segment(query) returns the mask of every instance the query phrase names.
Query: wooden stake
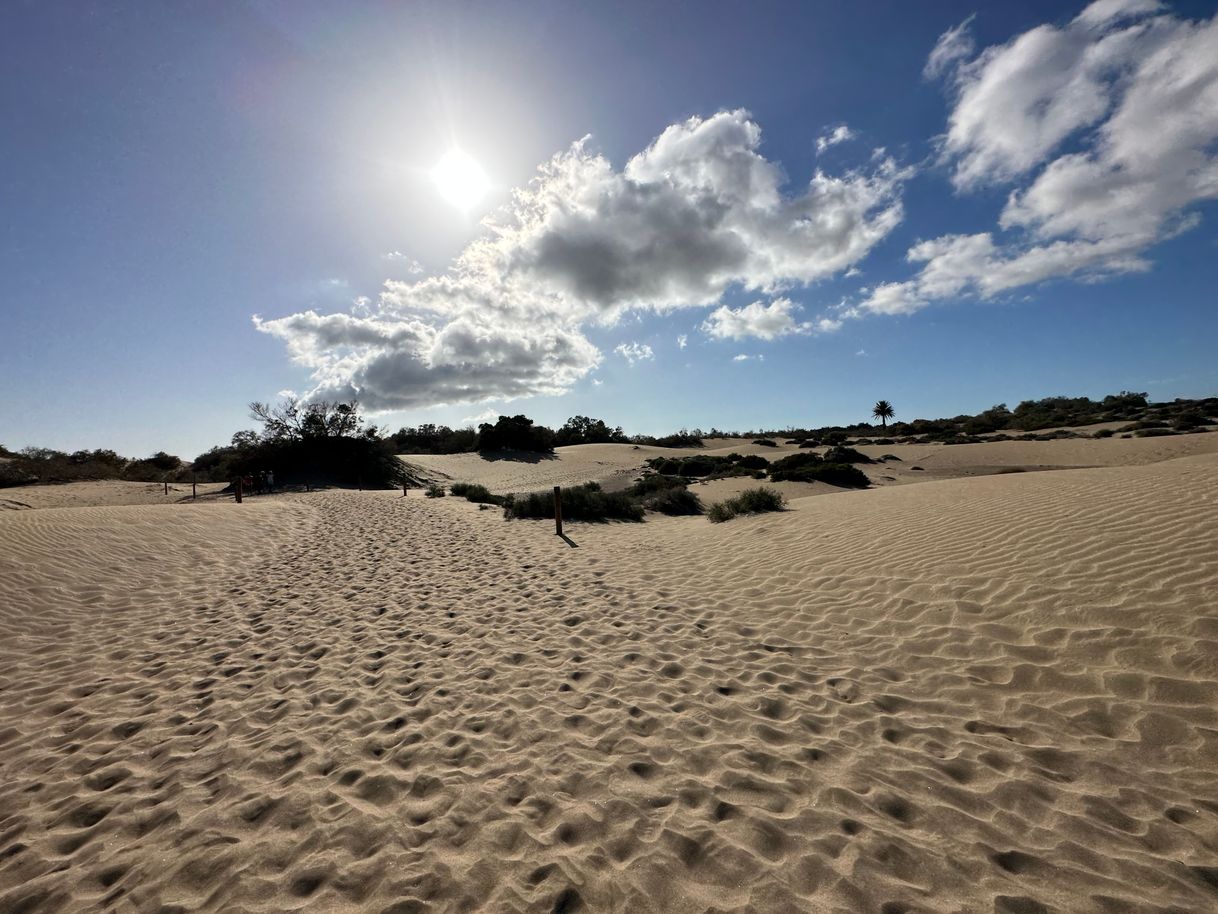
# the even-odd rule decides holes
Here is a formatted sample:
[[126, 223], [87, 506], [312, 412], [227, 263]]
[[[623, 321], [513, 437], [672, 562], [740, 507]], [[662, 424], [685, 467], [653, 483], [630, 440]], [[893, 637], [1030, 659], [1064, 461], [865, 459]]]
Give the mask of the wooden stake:
[[243, 483], [242, 478], [239, 477], [236, 482], [235, 499], [236, 503], [242, 503], [243, 493]]
[[168, 493], [168, 484], [167, 480], [165, 481], [164, 482], [164, 494], [167, 495]]
[[196, 479], [192, 474], [192, 500], [197, 500], [197, 483]]
[[560, 486], [554, 486], [553, 489], [555, 520], [556, 522], [556, 535], [563, 536], [562, 506], [561, 503], [561, 491]]
[[407, 497], [408, 493], [408, 484], [405, 479], [402, 486], [403, 490], [403, 497]]

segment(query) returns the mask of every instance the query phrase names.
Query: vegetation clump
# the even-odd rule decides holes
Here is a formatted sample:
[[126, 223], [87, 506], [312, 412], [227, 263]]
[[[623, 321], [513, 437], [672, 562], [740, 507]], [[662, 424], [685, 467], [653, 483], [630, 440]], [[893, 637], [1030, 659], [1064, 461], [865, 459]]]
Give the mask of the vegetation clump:
[[502, 505], [505, 498], [492, 494], [484, 485], [461, 482], [455, 482], [450, 487], [450, 491], [453, 496], [464, 497], [467, 501], [475, 503]]
[[852, 464], [828, 461], [815, 454], [807, 453], [795, 453], [771, 463], [770, 478], [775, 481], [813, 482], [818, 481], [841, 487], [852, 488], [866, 488], [871, 484], [864, 473]]
[[499, 416], [495, 424], [484, 423], [478, 427], [478, 450], [482, 452], [512, 450], [546, 453], [553, 453], [555, 433], [545, 426], [538, 426], [529, 418], [522, 414], [511, 417]]
[[725, 522], [741, 515], [780, 511], [784, 510], [786, 499], [774, 489], [758, 488], [745, 491], [734, 497], [712, 505], [707, 513], [708, 519], [713, 523]]
[[861, 463], [868, 464], [875, 463], [873, 459], [851, 447], [839, 445], [829, 448], [822, 458], [826, 463], [856, 464]]
[[441, 485], [433, 483], [427, 487], [424, 493], [427, 498], [436, 498], [445, 497], [446, 493], [445, 488]]
[[602, 419], [594, 419], [584, 416], [575, 416], [568, 419], [566, 423], [554, 433], [554, 446], [561, 446], [600, 443], [628, 443], [629, 439], [621, 427], [610, 428]]
[[[605, 493], [599, 484], [592, 482], [561, 490], [562, 513], [565, 519], [589, 521], [621, 520], [638, 522], [643, 520], [644, 508], [625, 493]], [[554, 505], [552, 491], [508, 496], [504, 501], [504, 515], [506, 519], [521, 518], [554, 518]]]
[[759, 438], [753, 439], [752, 443], [756, 445], [770, 447], [777, 447], [777, 443], [775, 440], [767, 438]]

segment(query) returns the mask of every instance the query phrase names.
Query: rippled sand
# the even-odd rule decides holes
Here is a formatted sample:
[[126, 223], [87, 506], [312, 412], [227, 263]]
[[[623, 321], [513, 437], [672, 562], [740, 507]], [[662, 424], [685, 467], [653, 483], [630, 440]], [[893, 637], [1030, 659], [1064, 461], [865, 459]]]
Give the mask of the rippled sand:
[[[964, 478], [797, 499], [788, 512], [713, 525], [700, 518], [656, 518], [643, 525], [567, 525], [574, 549], [542, 522], [508, 522], [465, 501], [386, 492], [329, 492], [215, 504], [25, 510], [0, 513], [0, 911], [632, 912], [1207, 912], [1218, 906], [1218, 456], [1158, 453], [1161, 463]], [[956, 447], [942, 459], [982, 462]]]

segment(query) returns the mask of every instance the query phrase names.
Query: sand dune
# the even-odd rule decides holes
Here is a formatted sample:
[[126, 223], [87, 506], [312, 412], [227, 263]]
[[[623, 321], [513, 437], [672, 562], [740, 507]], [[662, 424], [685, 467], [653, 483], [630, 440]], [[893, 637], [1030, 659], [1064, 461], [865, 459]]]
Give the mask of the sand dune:
[[[0, 911], [651, 912], [1205, 912], [1218, 907], [1218, 456], [1168, 451], [1166, 463], [1128, 445], [1189, 448], [1198, 437], [1121, 442], [1137, 465], [952, 479], [795, 500], [790, 511], [713, 526], [701, 518], [656, 518], [643, 525], [568, 525], [572, 549], [543, 522], [509, 522], [468, 502], [377, 492], [326, 492], [233, 504], [25, 511], [0, 513]], [[631, 470], [592, 454], [489, 470], [537, 489], [577, 464]]]
[[[1135, 439], [1067, 439], [1051, 441], [1001, 441], [962, 445], [863, 445], [857, 449], [874, 459], [890, 454], [900, 459], [863, 467], [873, 484], [880, 486], [993, 474], [1015, 470], [1142, 465], [1195, 454], [1214, 453], [1218, 448], [1218, 439], [1208, 434]], [[601, 444], [557, 448], [552, 456], [507, 454], [488, 459], [476, 453], [449, 455], [401, 455], [401, 459], [419, 475], [445, 484], [457, 481], [482, 484], [495, 493], [504, 494], [597, 481], [610, 491], [627, 487], [643, 471], [649, 458], [697, 455], [759, 454], [771, 460], [800, 451], [780, 437], [775, 448], [740, 439], [707, 439], [703, 448], [661, 448], [623, 444]], [[759, 483], [746, 477], [695, 483], [694, 490], [707, 503], [726, 498]], [[780, 490], [788, 499], [841, 492], [839, 488], [821, 483], [765, 483], [761, 486]]]

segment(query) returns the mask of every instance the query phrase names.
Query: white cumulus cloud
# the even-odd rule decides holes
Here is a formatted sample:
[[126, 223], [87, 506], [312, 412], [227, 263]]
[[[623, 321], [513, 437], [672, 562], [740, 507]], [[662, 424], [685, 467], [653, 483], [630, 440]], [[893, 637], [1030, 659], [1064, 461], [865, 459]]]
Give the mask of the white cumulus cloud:
[[311, 370], [315, 386], [310, 396], [355, 396], [371, 411], [562, 392], [601, 363], [601, 354], [583, 333], [589, 323], [612, 324], [629, 312], [715, 306], [729, 287], [769, 294], [838, 274], [858, 262], [902, 220], [901, 186], [910, 173], [885, 156], [872, 161], [867, 169], [832, 175], [820, 170], [788, 186], [780, 166], [761, 155], [761, 129], [745, 111], [736, 110], [673, 124], [619, 170], [582, 140], [550, 159], [504, 209], [483, 223], [483, 231], [441, 276], [388, 281], [374, 306], [361, 315], [303, 312], [272, 320], [256, 319], [256, 327], [283, 340], [292, 359]]
[[702, 325], [702, 330], [712, 337], [737, 340], [752, 337], [769, 341], [786, 335], [810, 333], [813, 328], [812, 323], [796, 321], [793, 313], [800, 307], [786, 297], [774, 299], [768, 306], [759, 301], [734, 309], [724, 305], [713, 311]]
[[[954, 102], [942, 148], [956, 186], [964, 191], [993, 184], [1010, 188], [995, 232], [949, 235], [916, 244], [906, 258], [922, 268], [908, 281], [882, 283], [872, 288], [853, 313], [910, 314], [935, 300], [970, 295], [987, 298], [1014, 288], [1056, 278], [1091, 280], [1150, 269], [1149, 247], [1199, 224], [1195, 205], [1218, 197], [1218, 17], [1194, 23], [1166, 13], [1152, 0], [1097, 0], [1066, 25], [1041, 25], [968, 59], [973, 50], [965, 32], [945, 34], [928, 63], [928, 72], [949, 73]], [[968, 49], [962, 53], [940, 53], [942, 45]]]

